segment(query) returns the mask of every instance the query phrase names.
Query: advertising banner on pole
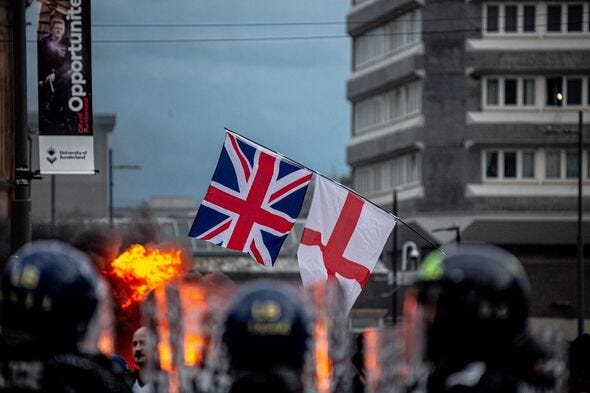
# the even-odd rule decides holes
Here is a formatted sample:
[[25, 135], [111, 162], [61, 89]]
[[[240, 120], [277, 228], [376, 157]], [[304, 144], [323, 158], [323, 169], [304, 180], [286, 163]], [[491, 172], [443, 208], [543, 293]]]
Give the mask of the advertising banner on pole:
[[42, 174], [94, 174], [93, 127], [92, 104], [90, 14], [90, 0], [38, 0], [39, 18], [37, 41], [38, 76], [39, 150], [40, 170]]

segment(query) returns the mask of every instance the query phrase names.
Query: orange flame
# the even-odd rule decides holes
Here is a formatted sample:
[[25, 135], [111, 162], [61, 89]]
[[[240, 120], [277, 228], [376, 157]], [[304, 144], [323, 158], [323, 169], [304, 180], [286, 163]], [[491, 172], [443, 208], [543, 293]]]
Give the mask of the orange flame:
[[[328, 322], [326, 316], [318, 316], [314, 324], [314, 332], [313, 332], [315, 344], [314, 352], [316, 364], [316, 368], [315, 372], [316, 376], [317, 390], [320, 393], [329, 393], [332, 374], [332, 360], [329, 353]], [[316, 305], [319, 309], [325, 309], [326, 298], [325, 285], [317, 285], [313, 287], [313, 294], [315, 299]]]
[[183, 328], [184, 358], [185, 365], [190, 367], [194, 366], [201, 365], [203, 360], [203, 354], [206, 344], [203, 328], [203, 315], [206, 310], [205, 294], [200, 286], [194, 283], [182, 283], [178, 286], [181, 303], [182, 314], [184, 319]]
[[316, 323], [314, 333], [316, 344], [315, 348], [316, 366], [316, 375], [318, 392], [323, 393], [328, 393], [330, 390], [330, 384], [332, 364], [329, 354], [328, 333], [327, 322], [324, 318], [320, 318]]
[[103, 355], [111, 356], [115, 353], [114, 346], [114, 341], [112, 335], [102, 334], [101, 334], [99, 338], [98, 344], [98, 348]]
[[154, 293], [156, 305], [158, 312], [158, 316], [157, 332], [159, 336], [158, 349], [161, 369], [168, 372], [168, 391], [171, 393], [179, 393], [179, 386], [178, 375], [174, 368], [174, 363], [170, 330], [170, 327], [168, 319], [168, 307], [167, 303], [166, 290], [164, 286], [161, 286], [155, 289]]
[[379, 361], [379, 346], [378, 331], [375, 329], [367, 329], [364, 333], [363, 337], [364, 341], [364, 349], [365, 353], [364, 364], [367, 374], [368, 384], [371, 386], [373, 391], [376, 391], [381, 378], [381, 371]]
[[178, 249], [165, 250], [161, 250], [154, 248], [146, 248], [140, 244], [136, 244], [131, 246], [123, 253], [111, 263], [111, 274], [123, 282], [129, 295], [122, 305], [122, 309], [126, 309], [134, 303], [143, 301], [151, 290], [185, 273], [186, 267], [182, 257], [182, 250]]

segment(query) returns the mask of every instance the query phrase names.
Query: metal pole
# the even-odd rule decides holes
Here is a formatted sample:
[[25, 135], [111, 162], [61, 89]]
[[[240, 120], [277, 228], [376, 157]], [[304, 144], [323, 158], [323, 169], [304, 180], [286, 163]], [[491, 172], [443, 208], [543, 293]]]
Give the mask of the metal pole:
[[[393, 289], [391, 303], [392, 324], [395, 325], [397, 322], [397, 288], [397, 267], [398, 265], [397, 260], [398, 246], [397, 248], [398, 240], [398, 236], [397, 225], [393, 228], [392, 249], [392, 267], [391, 265], [393, 276]], [[398, 204], [397, 189], [394, 189], [393, 198], [393, 213], [396, 217], [398, 214]]]
[[23, 245], [31, 240], [31, 211], [29, 154], [27, 118], [26, 46], [26, 25], [25, 20], [26, 0], [13, 1], [13, 39], [14, 57], [13, 61], [14, 123], [15, 147], [14, 145], [15, 180], [14, 195], [11, 204], [11, 249], [13, 253]]
[[583, 181], [582, 166], [583, 129], [583, 112], [579, 110], [578, 141], [578, 196], [577, 207], [578, 211], [577, 232], [577, 244], [578, 288], [578, 336], [584, 335], [584, 324], [585, 312], [584, 308], [585, 304], [584, 295], [584, 281], [585, 277], [584, 266], [584, 254], [582, 234], [583, 189], [582, 186]]
[[108, 154], [108, 158], [109, 174], [108, 173], [109, 179], [109, 224], [112, 229], [113, 226], [113, 185], [114, 187], [113, 180], [113, 166], [112, 149], [109, 148]]
[[55, 175], [51, 175], [51, 223], [55, 228], [56, 222], [56, 177]]

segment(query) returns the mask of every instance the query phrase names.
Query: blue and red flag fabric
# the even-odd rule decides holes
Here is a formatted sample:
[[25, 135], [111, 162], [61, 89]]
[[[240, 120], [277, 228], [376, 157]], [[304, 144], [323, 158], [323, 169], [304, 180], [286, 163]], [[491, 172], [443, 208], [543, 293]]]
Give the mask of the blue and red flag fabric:
[[312, 177], [312, 172], [293, 162], [226, 129], [226, 136], [219, 160], [206, 194], [203, 199], [189, 233], [189, 236], [208, 241], [223, 247], [248, 253], [259, 263], [268, 266], [273, 266], [283, 243], [294, 224], [300, 212], [308, 185]]

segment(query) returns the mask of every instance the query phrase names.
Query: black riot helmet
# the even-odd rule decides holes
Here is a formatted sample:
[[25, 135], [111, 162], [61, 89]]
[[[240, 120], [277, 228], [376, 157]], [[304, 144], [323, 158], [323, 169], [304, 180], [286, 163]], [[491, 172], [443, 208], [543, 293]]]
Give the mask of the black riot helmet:
[[63, 351], [74, 350], [86, 332], [90, 321], [96, 310], [99, 298], [98, 278], [87, 256], [69, 245], [55, 241], [39, 241], [25, 245], [10, 258], [3, 272], [1, 284], [0, 321], [3, 336], [15, 345], [30, 345], [41, 351]]
[[298, 372], [302, 369], [309, 339], [308, 323], [299, 294], [294, 288], [282, 282], [269, 280], [258, 280], [245, 285], [237, 293], [229, 308], [225, 322], [225, 330], [223, 336], [223, 340], [227, 348], [231, 367], [234, 371], [249, 370], [265, 370], [285, 368]]
[[503, 249], [483, 243], [464, 243], [447, 249], [429, 254], [422, 263], [416, 285], [418, 305], [423, 308], [420, 314], [424, 322], [424, 354], [427, 360], [435, 364], [445, 362], [447, 366], [458, 365], [477, 360], [489, 362], [498, 356], [505, 356], [516, 343], [528, 336], [527, 322], [530, 292], [530, 285], [524, 269], [516, 257]]

